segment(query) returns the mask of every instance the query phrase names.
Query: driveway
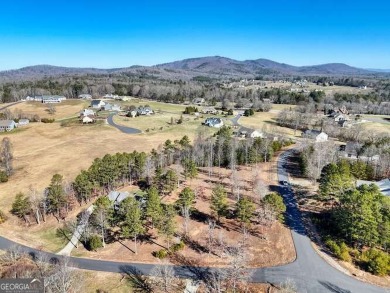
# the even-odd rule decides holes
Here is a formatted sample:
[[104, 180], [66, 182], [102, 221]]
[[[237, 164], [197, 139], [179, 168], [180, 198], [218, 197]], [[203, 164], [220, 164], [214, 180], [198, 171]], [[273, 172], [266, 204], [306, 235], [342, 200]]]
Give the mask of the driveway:
[[115, 114], [110, 114], [107, 119], [108, 124], [116, 128], [122, 132], [128, 134], [137, 134], [142, 133], [142, 131], [138, 129], [124, 126], [116, 124], [113, 120], [113, 116], [117, 115]]
[[[279, 284], [289, 279], [293, 280], [296, 284], [300, 293], [320, 293], [324, 292], [337, 293], [382, 293], [388, 290], [362, 282], [343, 273], [331, 266], [320, 257], [313, 248], [310, 240], [306, 233], [301, 216], [290, 188], [280, 187], [280, 191], [287, 207], [286, 216], [286, 223], [291, 229], [292, 236], [296, 250], [297, 256], [296, 260], [290, 264], [274, 267], [253, 269], [252, 282]], [[154, 265], [148, 264], [130, 263], [71, 257], [71, 263], [78, 268], [97, 271], [138, 274], [149, 274]], [[213, 269], [205, 267], [174, 266], [174, 270], [177, 276], [186, 278], [200, 279]], [[16, 243], [3, 237], [0, 237], [0, 249], [7, 249], [16, 245], [20, 246], [22, 250], [33, 255], [37, 253], [45, 253], [50, 259], [62, 257], [51, 253], [42, 252]], [[278, 163], [278, 177], [279, 181], [285, 180], [288, 181], [288, 174], [283, 166], [286, 162], [287, 157], [292, 151], [287, 151], [280, 156]]]
[[9, 104], [6, 106], [0, 107], [0, 111], [6, 109], [7, 108], [23, 102], [24, 101], [17, 101], [19, 102], [14, 102], [10, 104]]

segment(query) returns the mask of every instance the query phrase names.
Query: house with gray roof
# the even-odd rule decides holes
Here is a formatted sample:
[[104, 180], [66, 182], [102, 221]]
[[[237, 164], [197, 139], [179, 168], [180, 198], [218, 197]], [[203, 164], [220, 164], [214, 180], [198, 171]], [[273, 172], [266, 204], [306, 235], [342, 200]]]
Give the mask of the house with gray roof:
[[17, 123], [16, 125], [15, 121], [11, 120], [0, 120], [0, 132], [2, 132], [11, 131], [17, 127]]
[[21, 126], [28, 125], [30, 121], [28, 120], [30, 119], [19, 119], [18, 123], [16, 124], [19, 126]]
[[317, 142], [323, 142], [328, 140], [328, 135], [325, 133], [321, 131], [315, 130], [307, 130], [301, 134], [305, 138], [307, 138], [315, 140]]
[[113, 205], [115, 209], [118, 209], [120, 204], [122, 201], [130, 196], [130, 193], [126, 191], [127, 192], [111, 191], [108, 195], [108, 197], [113, 204]]
[[210, 127], [214, 127], [219, 128], [223, 126], [224, 124], [222, 120], [222, 119], [214, 117], [210, 117], [205, 120], [204, 125], [206, 125]]
[[91, 103], [90, 107], [94, 108], [95, 109], [101, 109], [104, 105], [105, 107], [105, 102], [101, 100], [92, 100]]
[[379, 181], [375, 181], [357, 180], [356, 185], [358, 187], [362, 185], [368, 185], [373, 184], [377, 186], [382, 194], [386, 196], [390, 196], [390, 180], [389, 178]]

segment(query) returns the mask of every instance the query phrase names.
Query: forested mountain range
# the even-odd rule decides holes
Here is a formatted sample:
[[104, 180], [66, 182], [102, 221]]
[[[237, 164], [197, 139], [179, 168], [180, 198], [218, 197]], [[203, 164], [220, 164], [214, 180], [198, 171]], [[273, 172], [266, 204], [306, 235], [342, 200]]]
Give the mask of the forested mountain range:
[[333, 63], [310, 66], [294, 66], [265, 59], [250, 60], [240, 61], [223, 57], [215, 56], [209, 57], [194, 58], [151, 66], [133, 66], [129, 67], [108, 69], [63, 67], [47, 65], [40, 65], [25, 67], [20, 69], [3, 71], [0, 72], [0, 82], [7, 82], [38, 79], [49, 77], [84, 75], [118, 75], [123, 74], [140, 76], [149, 76], [166, 79], [178, 79], [187, 80], [199, 76], [217, 79], [242, 78], [255, 78], [259, 76], [293, 76], [318, 75], [351, 76], [353, 75], [366, 76], [385, 74], [382, 72], [377, 72], [353, 67], [340, 63]]

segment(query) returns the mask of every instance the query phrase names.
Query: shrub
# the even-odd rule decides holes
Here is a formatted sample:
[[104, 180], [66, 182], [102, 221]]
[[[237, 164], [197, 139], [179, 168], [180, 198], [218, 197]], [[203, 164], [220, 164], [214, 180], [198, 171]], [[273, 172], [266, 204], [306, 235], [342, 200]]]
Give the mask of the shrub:
[[351, 262], [352, 260], [351, 255], [350, 255], [348, 246], [343, 242], [342, 242], [339, 247], [340, 247], [340, 253], [338, 257], [342, 260], [344, 261]]
[[6, 215], [0, 210], [0, 224], [5, 222], [7, 219]]
[[8, 177], [6, 173], [7, 172], [1, 171], [0, 172], [0, 183], [3, 183], [8, 181]]
[[54, 119], [46, 118], [42, 118], [41, 121], [43, 123], [52, 123], [56, 120]]
[[173, 251], [171, 252], [176, 252], [184, 249], [185, 245], [183, 241], [180, 241], [180, 242], [173, 245], [171, 249]]
[[367, 270], [372, 273], [376, 275], [382, 276], [387, 275], [390, 271], [390, 258], [388, 254], [379, 250], [375, 249], [368, 249], [370, 250], [366, 251], [362, 254], [362, 260], [366, 262]]
[[227, 111], [227, 115], [233, 115], [233, 111], [234, 110], [230, 109]]
[[325, 243], [326, 245], [334, 255], [338, 257], [341, 253], [341, 250], [339, 246], [335, 241], [328, 239]]
[[97, 251], [98, 248], [102, 248], [103, 246], [102, 240], [100, 236], [98, 235], [92, 235], [88, 240], [88, 250], [93, 251]]
[[153, 255], [158, 258], [161, 259], [163, 259], [167, 257], [168, 255], [168, 251], [165, 249], [161, 249], [161, 250], [153, 252]]

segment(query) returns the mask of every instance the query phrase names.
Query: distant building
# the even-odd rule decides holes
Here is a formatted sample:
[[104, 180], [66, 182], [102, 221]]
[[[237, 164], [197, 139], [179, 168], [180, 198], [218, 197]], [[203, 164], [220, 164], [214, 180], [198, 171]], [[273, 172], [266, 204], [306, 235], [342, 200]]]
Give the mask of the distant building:
[[264, 133], [258, 130], [248, 128], [244, 127], [241, 127], [237, 132], [237, 136], [241, 137], [250, 138], [263, 138], [265, 137]]
[[80, 112], [80, 116], [93, 116], [95, 115], [95, 111], [94, 111], [91, 109], [84, 109], [84, 110]]
[[108, 94], [107, 94], [103, 96], [103, 98], [108, 99], [120, 99], [118, 95]]
[[385, 180], [377, 181], [378, 182], [373, 181], [357, 180], [356, 185], [358, 187], [362, 185], [368, 185], [373, 184], [377, 186], [382, 194], [386, 196], [390, 196], [390, 179], [383, 179]]
[[41, 96], [36, 96], [34, 97], [34, 101], [37, 101], [43, 103], [60, 103], [65, 100], [66, 100], [66, 97], [57, 95], [43, 95]]
[[219, 128], [223, 126], [224, 124], [222, 120], [223, 119], [212, 117], [211, 118], [207, 118], [204, 123], [206, 125], [210, 127], [214, 127]]
[[93, 100], [92, 99], [91, 104], [90, 106], [95, 109], [101, 109], [104, 105], [105, 107], [105, 102], [101, 100]]
[[365, 152], [362, 148], [362, 144], [355, 142], [350, 141], [345, 145], [340, 146], [340, 156], [349, 159], [353, 160], [370, 161], [378, 161], [379, 159], [379, 154], [374, 152], [375, 153], [368, 154], [370, 153], [366, 150]]
[[203, 98], [196, 98], [192, 101], [193, 103], [194, 104], [200, 106], [204, 105], [205, 103], [205, 99]]
[[30, 121], [28, 120], [30, 119], [19, 119], [18, 124], [18, 126], [21, 126], [28, 125]]
[[10, 120], [0, 120], [0, 132], [4, 132], [11, 131], [17, 127], [16, 123], [14, 122], [16, 121]]
[[108, 195], [108, 197], [111, 201], [113, 203], [114, 209], [118, 209], [120, 204], [122, 201], [130, 196], [130, 194], [131, 193], [127, 192], [111, 191]]
[[106, 103], [104, 106], [104, 110], [109, 111], [121, 111], [121, 109], [119, 105], [115, 104]]
[[85, 124], [93, 123], [95, 121], [94, 116], [83, 116], [81, 119], [82, 123]]
[[149, 107], [147, 106], [143, 107], [145, 106], [141, 106], [137, 109], [137, 113], [140, 115], [149, 115], [154, 113], [152, 109]]
[[217, 110], [213, 107], [205, 107], [202, 109], [202, 113], [205, 114], [216, 114], [217, 112]]
[[315, 140], [317, 142], [324, 142], [328, 140], [328, 135], [325, 133], [321, 131], [313, 130], [306, 130], [306, 131], [302, 133], [302, 135], [303, 137]]
[[92, 99], [92, 95], [88, 94], [82, 94], [77, 97], [80, 99], [91, 100]]

